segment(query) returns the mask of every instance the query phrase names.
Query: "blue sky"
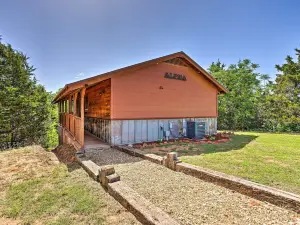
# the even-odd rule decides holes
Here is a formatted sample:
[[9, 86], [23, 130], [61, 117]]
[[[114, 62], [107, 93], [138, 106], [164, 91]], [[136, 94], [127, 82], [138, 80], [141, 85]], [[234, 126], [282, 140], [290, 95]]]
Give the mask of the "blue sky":
[[0, 33], [4, 42], [9, 42], [17, 49], [23, 51], [31, 57], [30, 62], [37, 68], [36, 77], [50, 91], [55, 91], [64, 84], [153, 58], [179, 51], [183, 51], [206, 69], [210, 63], [219, 59], [226, 64], [236, 63], [240, 59], [249, 58], [254, 62], [260, 64], [259, 72], [266, 73], [274, 77], [276, 71], [273, 65], [283, 63], [287, 54], [294, 56], [294, 48], [300, 48], [300, 0], [277, 0], [273, 1], [261, 0], [244, 1], [238, 0], [212, 0], [208, 1], [194, 0], [62, 0], [0, 0]]

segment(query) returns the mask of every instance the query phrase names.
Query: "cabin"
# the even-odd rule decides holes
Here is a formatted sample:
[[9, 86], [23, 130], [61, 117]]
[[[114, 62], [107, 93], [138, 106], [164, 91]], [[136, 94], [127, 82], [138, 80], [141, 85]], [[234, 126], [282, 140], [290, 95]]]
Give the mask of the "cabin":
[[120, 145], [155, 141], [165, 139], [173, 139], [187, 136], [193, 122], [200, 122], [204, 134], [214, 134], [217, 130], [218, 102], [218, 95], [229, 92], [217, 80], [183, 52], [179, 52], [106, 73], [68, 84], [58, 93], [53, 102], [58, 104], [59, 116], [59, 142], [73, 144], [77, 150], [83, 149], [85, 145], [85, 138], [87, 134], [91, 135], [102, 141], [111, 145]]

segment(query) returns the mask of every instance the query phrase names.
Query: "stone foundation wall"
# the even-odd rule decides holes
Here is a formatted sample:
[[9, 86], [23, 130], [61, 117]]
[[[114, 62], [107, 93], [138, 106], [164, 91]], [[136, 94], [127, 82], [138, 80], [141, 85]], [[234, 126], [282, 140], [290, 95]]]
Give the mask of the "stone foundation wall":
[[164, 138], [164, 132], [168, 131], [170, 134], [169, 138], [177, 138], [186, 136], [187, 121], [194, 121], [205, 122], [205, 133], [210, 135], [217, 132], [217, 118], [186, 118], [182, 119], [171, 119], [149, 120], [111, 120], [111, 144], [114, 145], [129, 144], [145, 142], [156, 141]]

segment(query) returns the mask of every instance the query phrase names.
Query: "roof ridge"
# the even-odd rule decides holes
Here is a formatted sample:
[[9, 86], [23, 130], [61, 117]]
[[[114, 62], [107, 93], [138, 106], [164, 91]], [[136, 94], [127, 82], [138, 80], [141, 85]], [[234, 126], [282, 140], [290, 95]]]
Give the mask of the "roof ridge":
[[[158, 63], [163, 62], [173, 57], [184, 57], [192, 67], [200, 72], [215, 85], [216, 85], [221, 92], [227, 93], [229, 91], [222, 85], [209, 73], [198, 64], [184, 52], [182, 51], [178, 51], [180, 52], [177, 52], [160, 57], [148, 60], [138, 63], [134, 64], [114, 70], [97, 75], [84, 79], [70, 83], [66, 84], [62, 90], [57, 94], [53, 101], [54, 103], [58, 101], [61, 97], [67, 94], [69, 89], [69, 92], [77, 88], [80, 88], [80, 84], [83, 83], [82, 86], [91, 81], [91, 80], [95, 80], [94, 84], [100, 81], [96, 79], [98, 78], [102, 78], [106, 76], [108, 76], [108, 77], [118, 72], [120, 72], [131, 69], [134, 69], [145, 66], [152, 65], [152, 63]], [[69, 88], [73, 87], [73, 89]]]

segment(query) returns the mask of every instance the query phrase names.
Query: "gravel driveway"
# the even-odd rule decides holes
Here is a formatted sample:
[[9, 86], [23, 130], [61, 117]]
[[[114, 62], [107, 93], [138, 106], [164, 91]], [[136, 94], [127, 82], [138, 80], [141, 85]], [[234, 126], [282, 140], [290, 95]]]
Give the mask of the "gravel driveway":
[[127, 154], [114, 149], [94, 150], [87, 151], [87, 157], [99, 165], [114, 164], [117, 173], [121, 176], [121, 180], [125, 182], [132, 188], [183, 224], [286, 224], [300, 224], [300, 216], [294, 212], [263, 202], [256, 200], [225, 188], [221, 187], [215, 185], [181, 173], [173, 171], [164, 167]]

